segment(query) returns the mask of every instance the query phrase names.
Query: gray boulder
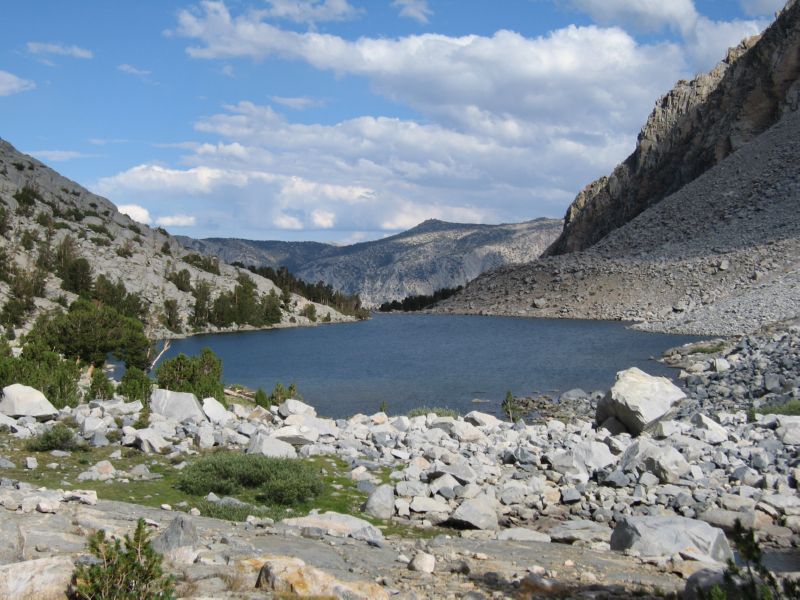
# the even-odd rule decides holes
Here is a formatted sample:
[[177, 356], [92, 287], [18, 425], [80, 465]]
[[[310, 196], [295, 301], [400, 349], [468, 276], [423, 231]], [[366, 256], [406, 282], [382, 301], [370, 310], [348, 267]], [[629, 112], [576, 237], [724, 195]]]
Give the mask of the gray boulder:
[[680, 517], [671, 517], [649, 516], [647, 517], [625, 517], [617, 525], [611, 537], [611, 550], [632, 552], [644, 557], [671, 557], [679, 554], [683, 558], [705, 562], [724, 562], [734, 557], [723, 531], [702, 521]]
[[293, 446], [283, 441], [277, 439], [264, 432], [260, 431], [252, 439], [246, 453], [249, 454], [260, 454], [266, 456], [278, 458], [296, 458], [297, 454]]
[[215, 424], [224, 425], [235, 416], [227, 410], [219, 401], [212, 397], [203, 399], [202, 410], [208, 419], [210, 421]]
[[456, 510], [450, 518], [450, 522], [454, 524], [482, 530], [494, 530], [498, 529], [498, 521], [495, 506], [495, 500], [486, 494], [482, 494], [471, 499], [465, 500]]
[[665, 445], [658, 445], [646, 438], [640, 438], [630, 445], [623, 454], [619, 463], [619, 467], [623, 472], [640, 474], [646, 472], [652, 473], [663, 483], [676, 483], [690, 471], [690, 466], [681, 453], [671, 446]]
[[586, 483], [596, 470], [606, 467], [616, 462], [617, 458], [612, 454], [607, 445], [599, 442], [586, 440], [578, 444], [570, 450], [559, 451], [550, 458], [554, 470], [566, 476], [567, 480], [573, 483]]
[[283, 529], [299, 531], [302, 535], [309, 537], [319, 537], [326, 535], [334, 537], [349, 538], [365, 541], [378, 541], [384, 539], [381, 531], [363, 519], [330, 511], [320, 514], [312, 514], [302, 517], [282, 519], [279, 524]]
[[548, 532], [553, 542], [571, 544], [578, 542], [588, 543], [603, 542], [608, 542], [611, 536], [611, 531], [608, 526], [592, 521], [579, 519], [564, 522], [550, 529]]
[[136, 430], [134, 443], [139, 449], [148, 454], [153, 453], [160, 453], [164, 450], [169, 447], [169, 444], [158, 432], [151, 428], [145, 428], [147, 429]]
[[24, 416], [37, 417], [46, 417], [55, 415], [59, 412], [47, 399], [41, 391], [31, 387], [15, 383], [7, 386], [3, 388], [3, 395], [0, 401], [0, 413], [12, 417], [20, 417]]
[[175, 421], [181, 422], [189, 420], [200, 421], [206, 421], [207, 419], [194, 393], [178, 392], [162, 389], [156, 389], [151, 393], [150, 404], [150, 408], [152, 412], [163, 416]]
[[298, 400], [294, 399], [286, 399], [278, 408], [278, 412], [282, 418], [286, 418], [292, 415], [301, 415], [316, 416], [316, 412], [313, 407]]
[[178, 515], [170, 524], [166, 530], [154, 538], [152, 542], [152, 546], [155, 551], [161, 554], [167, 554], [179, 548], [189, 546], [195, 546], [199, 544], [199, 537], [195, 526], [187, 515]]
[[365, 504], [364, 509], [365, 513], [376, 518], [387, 520], [393, 516], [395, 503], [394, 490], [393, 486], [388, 484], [384, 484], [377, 487], [370, 495]]
[[651, 376], [637, 368], [634, 367], [617, 373], [615, 384], [599, 402], [596, 411], [596, 423], [601, 424], [613, 417], [623, 424], [632, 435], [639, 435], [643, 430], [652, 425], [669, 412], [674, 404], [685, 397], [684, 393], [667, 378]]

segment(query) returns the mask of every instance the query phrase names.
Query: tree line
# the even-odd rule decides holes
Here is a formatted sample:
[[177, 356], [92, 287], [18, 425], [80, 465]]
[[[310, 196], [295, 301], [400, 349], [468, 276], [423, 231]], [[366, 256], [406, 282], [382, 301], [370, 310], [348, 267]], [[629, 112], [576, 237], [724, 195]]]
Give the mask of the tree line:
[[423, 310], [431, 307], [440, 301], [444, 300], [454, 295], [462, 290], [464, 286], [459, 286], [455, 288], [442, 288], [436, 291], [431, 295], [415, 295], [409, 296], [401, 301], [395, 300], [381, 304], [379, 308], [380, 312], [402, 311], [406, 312]]

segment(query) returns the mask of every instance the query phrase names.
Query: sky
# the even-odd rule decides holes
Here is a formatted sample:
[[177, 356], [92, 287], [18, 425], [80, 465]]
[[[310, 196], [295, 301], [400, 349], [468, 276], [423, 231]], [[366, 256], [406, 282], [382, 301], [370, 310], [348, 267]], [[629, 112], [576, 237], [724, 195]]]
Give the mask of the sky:
[[4, 33], [0, 40], [0, 137], [109, 200], [137, 220], [184, 236], [352, 242], [385, 237], [429, 219], [486, 223], [517, 222], [540, 217], [561, 217], [577, 192], [594, 179], [609, 172], [634, 149], [637, 134], [657, 100], [677, 82], [713, 68], [729, 47], [767, 27], [785, 0], [138, 0], [134, 2], [32, 0], [3, 6]]

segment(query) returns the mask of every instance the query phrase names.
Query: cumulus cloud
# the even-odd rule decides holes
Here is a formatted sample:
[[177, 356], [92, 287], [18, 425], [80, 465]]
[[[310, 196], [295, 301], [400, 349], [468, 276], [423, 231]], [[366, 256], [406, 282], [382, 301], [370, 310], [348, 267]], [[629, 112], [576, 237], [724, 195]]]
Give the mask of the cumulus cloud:
[[[667, 2], [660, 0], [570, 0], [571, 6], [588, 14], [592, 19], [601, 24], [628, 26], [640, 31], [657, 31], [666, 28], [676, 32], [682, 36], [687, 57], [695, 71], [706, 71], [724, 57], [727, 49], [738, 44], [743, 38], [759, 33], [769, 24], [765, 19], [751, 20], [714, 21], [700, 14], [695, 7], [694, 0], [671, 0]], [[765, 15], [764, 9], [776, 3], [772, 0], [741, 0], [746, 13], [752, 16]]]
[[136, 204], [122, 204], [117, 207], [120, 212], [128, 216], [135, 221], [147, 225], [149, 225], [152, 221], [150, 213], [146, 208]]
[[180, 214], [176, 214], [178, 215], [163, 216], [156, 219], [156, 225], [164, 227], [191, 227], [196, 225], [197, 221], [195, 216]]
[[6, 71], [0, 70], [0, 97], [14, 94], [35, 89], [36, 86], [34, 82], [29, 80], [24, 79]]
[[771, 16], [784, 7], [786, 3], [786, 0], [740, 0], [740, 4], [745, 14], [752, 17], [767, 16]]
[[430, 15], [431, 17], [433, 12], [430, 8], [427, 0], [393, 0], [392, 5], [400, 9], [399, 14], [401, 16], [413, 19], [421, 23], [428, 23]]
[[[270, 22], [275, 2], [266, 10], [232, 14], [223, 1], [209, 1], [179, 13], [176, 34], [190, 38], [188, 54], [196, 59], [280, 59], [301, 61], [319, 70], [366, 79], [373, 91], [415, 110], [419, 120], [366, 115], [331, 123], [295, 122], [279, 111], [309, 107], [312, 98], [272, 96], [272, 106], [241, 100], [198, 120], [193, 126], [205, 142], [182, 144], [181, 167], [144, 164], [97, 182], [97, 190], [113, 197], [148, 198], [175, 213], [197, 215], [201, 223], [227, 210], [233, 230], [330, 231], [333, 239], [357, 239], [364, 231], [389, 232], [410, 227], [430, 217], [453, 221], [498, 222], [544, 215], [559, 216], [581, 187], [612, 168], [634, 148], [635, 135], [659, 95], [706, 60], [731, 37], [751, 31], [750, 22], [716, 23], [698, 15], [691, 0], [660, 4], [649, 0], [574, 0], [573, 6], [591, 13], [597, 25], [565, 27], [534, 38], [511, 31], [457, 37], [437, 34], [351, 40], [333, 35], [284, 29]], [[649, 31], [671, 30], [684, 41], [640, 42], [621, 26]], [[724, 56], [720, 49], [711, 64]]]
[[690, 27], [697, 20], [698, 16], [693, 0], [671, 0], [667, 2], [660, 0], [571, 0], [570, 4], [576, 9], [586, 13], [598, 23], [615, 25], [620, 24], [630, 26], [643, 31], [657, 31], [666, 27], [681, 31], [686, 27]]
[[360, 11], [355, 8], [346, 0], [267, 0], [269, 8], [261, 12], [266, 16], [273, 18], [283, 19], [299, 23], [314, 24], [329, 21], [345, 21], [357, 17]]
[[27, 42], [27, 48], [28, 52], [35, 55], [53, 55], [66, 56], [81, 59], [89, 59], [93, 58], [93, 52], [75, 45], [66, 45], [57, 43]]

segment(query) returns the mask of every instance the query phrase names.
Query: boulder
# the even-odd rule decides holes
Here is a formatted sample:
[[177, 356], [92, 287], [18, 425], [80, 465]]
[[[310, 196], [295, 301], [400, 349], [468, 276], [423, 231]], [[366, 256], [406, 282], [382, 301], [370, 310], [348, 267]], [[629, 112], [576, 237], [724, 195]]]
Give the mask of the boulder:
[[316, 416], [316, 412], [313, 407], [298, 400], [294, 399], [286, 399], [278, 408], [278, 412], [281, 417], [285, 419], [291, 415], [301, 415]]
[[0, 566], [0, 598], [16, 599], [59, 600], [63, 599], [70, 583], [74, 567], [73, 560], [68, 557], [61, 556], [24, 561]]
[[663, 483], [676, 483], [690, 471], [690, 465], [676, 449], [667, 445], [658, 445], [646, 438], [639, 438], [626, 449], [619, 462], [619, 468], [624, 472], [632, 472], [638, 474], [646, 472], [652, 473]]
[[339, 598], [351, 600], [388, 600], [389, 594], [380, 586], [372, 582], [354, 581], [341, 581], [319, 569], [305, 564], [301, 559], [292, 557], [277, 557], [271, 556], [263, 564], [258, 575], [256, 588], [273, 591], [280, 595], [291, 595], [295, 597], [312, 597]]
[[207, 421], [206, 416], [196, 397], [193, 393], [178, 392], [162, 389], [155, 389], [152, 393], [150, 399], [150, 408], [153, 413], [161, 415], [175, 421], [181, 422], [190, 420], [199, 421]]
[[485, 435], [476, 427], [470, 423], [454, 419], [450, 417], [437, 418], [431, 425], [431, 428], [441, 429], [446, 432], [451, 437], [461, 442], [470, 442], [479, 441], [485, 439]]
[[702, 521], [676, 516], [649, 516], [645, 517], [624, 517], [617, 525], [611, 537], [611, 550], [631, 552], [643, 557], [671, 557], [679, 554], [683, 558], [705, 562], [724, 562], [733, 558], [733, 554], [723, 531]]
[[728, 433], [724, 427], [709, 417], [701, 413], [695, 413], [691, 419], [691, 423], [696, 426], [697, 437], [710, 444], [719, 444], [728, 440]]
[[222, 425], [236, 417], [226, 409], [225, 406], [213, 397], [210, 397], [203, 399], [202, 410], [208, 419], [208, 420], [215, 424]]
[[498, 521], [495, 506], [495, 499], [486, 494], [481, 494], [471, 499], [465, 500], [456, 510], [451, 516], [450, 520], [452, 524], [476, 529], [487, 530], [496, 530], [498, 527]]
[[136, 430], [134, 443], [139, 449], [148, 454], [153, 453], [160, 453], [171, 445], [158, 433], [158, 432], [151, 428], [145, 428], [147, 429]]
[[0, 401], [0, 413], [10, 417], [20, 417], [24, 416], [37, 417], [47, 417], [55, 415], [59, 412], [47, 399], [41, 391], [31, 387], [14, 383], [3, 388], [3, 395]]
[[260, 430], [251, 440], [246, 452], [248, 454], [260, 454], [266, 456], [278, 458], [296, 458], [297, 456], [295, 449], [292, 445], [281, 440], [277, 439]]
[[551, 463], [554, 470], [564, 475], [572, 483], [585, 483], [591, 478], [595, 471], [615, 463], [618, 459], [611, 452], [607, 445], [599, 442], [586, 440], [576, 445], [570, 450], [559, 451], [551, 457]]
[[366, 541], [376, 541], [384, 539], [381, 531], [363, 519], [330, 511], [320, 514], [310, 514], [304, 517], [290, 518], [284, 519], [278, 523], [285, 529], [298, 531], [303, 535], [310, 537], [320, 537], [324, 535], [345, 538], [349, 537], [354, 539]]
[[316, 442], [319, 437], [319, 432], [314, 428], [303, 425], [289, 425], [280, 428], [272, 433], [273, 437], [290, 444], [298, 446], [312, 444]]
[[408, 565], [409, 570], [430, 574], [434, 572], [436, 561], [435, 557], [432, 555], [422, 551], [418, 551]]
[[634, 367], [617, 373], [615, 384], [599, 402], [596, 411], [596, 423], [601, 424], [612, 416], [622, 423], [632, 435], [639, 435], [643, 430], [652, 425], [669, 412], [674, 404], [685, 397], [684, 393], [667, 378], [651, 376], [637, 368]]
[[477, 411], [472, 411], [464, 417], [465, 421], [477, 427], [495, 428], [501, 425], [502, 421], [495, 416]]
[[379, 486], [371, 493], [366, 502], [364, 508], [364, 512], [373, 517], [386, 520], [390, 519], [394, 513], [395, 499], [393, 486], [388, 484], [384, 484]]
[[195, 546], [199, 544], [199, 537], [195, 526], [189, 517], [185, 515], [178, 515], [170, 524], [166, 530], [154, 538], [151, 543], [154, 550], [161, 554], [167, 554], [173, 552], [179, 548]]

